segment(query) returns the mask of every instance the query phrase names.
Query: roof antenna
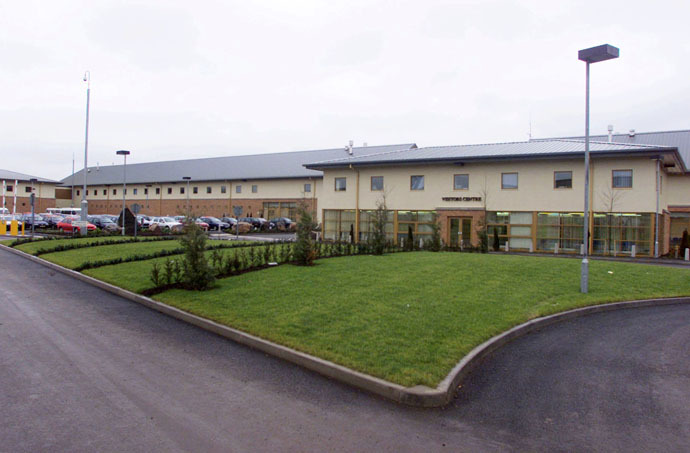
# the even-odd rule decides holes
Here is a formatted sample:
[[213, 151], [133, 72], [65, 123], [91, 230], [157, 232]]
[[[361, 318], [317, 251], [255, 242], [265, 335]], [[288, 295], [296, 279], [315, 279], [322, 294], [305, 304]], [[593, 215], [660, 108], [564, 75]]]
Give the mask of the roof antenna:
[[346, 150], [351, 157], [353, 154], [353, 144], [354, 144], [353, 140], [350, 140], [348, 145], [346, 146]]
[[613, 132], [614, 128], [613, 125], [608, 125], [608, 142], [611, 143], [613, 142]]

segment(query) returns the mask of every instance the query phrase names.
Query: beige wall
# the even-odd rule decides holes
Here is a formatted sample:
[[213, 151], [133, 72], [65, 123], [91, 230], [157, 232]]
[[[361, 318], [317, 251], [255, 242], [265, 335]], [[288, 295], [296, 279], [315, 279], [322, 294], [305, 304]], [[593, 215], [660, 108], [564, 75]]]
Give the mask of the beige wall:
[[[385, 192], [388, 209], [429, 210], [439, 208], [482, 209], [485, 201], [487, 210], [531, 211], [535, 210], [556, 211], [583, 211], [584, 176], [583, 161], [579, 159], [539, 160], [484, 163], [468, 163], [463, 166], [445, 165], [427, 165], [360, 168], [359, 173], [359, 209], [374, 209]], [[610, 201], [613, 197], [613, 212], [653, 212], [656, 206], [655, 185], [655, 162], [647, 158], [609, 159], [597, 158], [592, 160], [591, 183], [591, 203], [594, 210], [609, 211]], [[323, 182], [324, 189], [319, 197], [320, 209], [352, 209], [356, 206], [357, 171], [353, 169], [325, 170]], [[633, 189], [611, 189], [613, 169], [633, 169]], [[554, 189], [554, 171], [572, 171], [573, 183], [571, 189]], [[518, 189], [501, 189], [501, 173], [518, 172]], [[454, 174], [469, 174], [469, 190], [453, 190], [453, 178]], [[425, 175], [425, 189], [420, 191], [410, 189], [410, 179], [411, 175]], [[384, 192], [370, 191], [371, 176], [384, 176]], [[335, 177], [347, 177], [347, 190], [343, 192], [334, 192]], [[482, 201], [443, 201], [442, 197], [481, 197]]]
[[[6, 180], [6, 185], [12, 185], [13, 192], [5, 192], [5, 207], [12, 211], [14, 208], [14, 199], [15, 193], [17, 198], [17, 212], [28, 212], [31, 210], [30, 205], [30, 192], [27, 192], [27, 188], [31, 188], [31, 183], [26, 181], [19, 181], [15, 187], [15, 180]], [[56, 184], [52, 183], [38, 183], [34, 185], [35, 201], [35, 208], [36, 212], [40, 212], [44, 210], [48, 207], [55, 207], [55, 190]], [[0, 197], [2, 197], [2, 180], [0, 180]]]
[[662, 189], [663, 206], [690, 206], [690, 175], [676, 176], [665, 175], [663, 180]]
[[[317, 196], [321, 185], [319, 179], [300, 178], [295, 179], [259, 180], [213, 182], [203, 181], [189, 181], [189, 197], [190, 201], [199, 200], [225, 200], [230, 201], [234, 199], [300, 199], [304, 197], [311, 198]], [[149, 202], [156, 200], [187, 200], [187, 183], [176, 183], [152, 184], [149, 190], [148, 197]], [[112, 185], [108, 186], [98, 185], [96, 186], [88, 186], [88, 200], [100, 201], [115, 200], [122, 200], [122, 185]], [[145, 192], [146, 184], [127, 184], [127, 201], [140, 200], [144, 202], [147, 198]], [[78, 207], [81, 197], [81, 188], [75, 188], [74, 204]], [[312, 185], [312, 193], [304, 193], [304, 186], [307, 182]], [[241, 186], [241, 193], [237, 193], [237, 186]], [[256, 186], [257, 191], [252, 193], [252, 186]], [[198, 194], [193, 192], [194, 187], [198, 187]], [[222, 193], [222, 186], [226, 187], [226, 193]], [[180, 193], [181, 186], [185, 191], [184, 195]], [[156, 194], [157, 187], [161, 189], [160, 194]], [[211, 193], [207, 193], [207, 187], [211, 187]], [[172, 189], [172, 193], [168, 194], [168, 188]], [[137, 194], [133, 194], [136, 188]]]

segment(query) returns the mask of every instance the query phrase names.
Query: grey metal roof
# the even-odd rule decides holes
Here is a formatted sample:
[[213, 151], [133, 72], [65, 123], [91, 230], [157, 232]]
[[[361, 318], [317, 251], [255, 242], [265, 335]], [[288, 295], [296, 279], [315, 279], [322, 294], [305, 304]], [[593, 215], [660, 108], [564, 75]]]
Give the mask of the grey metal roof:
[[[675, 131], [643, 132], [636, 132], [632, 135], [628, 133], [619, 133], [613, 134], [612, 139], [614, 143], [639, 144], [676, 147], [684, 163], [686, 169], [690, 169], [690, 130], [679, 130]], [[592, 135], [591, 140], [606, 142], [608, 139], [608, 135]], [[580, 139], [584, 140], [584, 137], [562, 137], [568, 139]]]
[[[312, 163], [308, 164], [307, 168], [316, 168], [341, 167], [347, 165], [362, 165], [426, 163], [448, 161], [493, 160], [513, 158], [537, 158], [575, 156], [584, 154], [584, 141], [580, 140], [558, 139], [547, 140], [491, 144], [427, 147], [405, 150], [399, 150], [376, 154], [372, 154]], [[614, 154], [638, 152], [655, 152], [678, 153], [675, 147], [597, 142], [591, 141], [589, 150], [594, 154]]]
[[[127, 183], [157, 183], [182, 181], [182, 176], [189, 176], [194, 181], [221, 181], [226, 180], [322, 177], [322, 171], [304, 168], [304, 164], [309, 162], [334, 159], [347, 154], [344, 147], [331, 149], [234, 156], [131, 164], [127, 164]], [[123, 165], [90, 167], [87, 178], [87, 184], [94, 185], [122, 184], [123, 179]], [[353, 156], [385, 153], [396, 150], [415, 148], [415, 143], [407, 144], [359, 147], [353, 147]], [[71, 186], [73, 179], [75, 185], [83, 184], [83, 169], [61, 180], [62, 185]]]
[[0, 169], [0, 180], [7, 180], [30, 181], [31, 179], [35, 179], [39, 182], [48, 183], [53, 183], [57, 184], [59, 182], [54, 180], [39, 177], [21, 173]]

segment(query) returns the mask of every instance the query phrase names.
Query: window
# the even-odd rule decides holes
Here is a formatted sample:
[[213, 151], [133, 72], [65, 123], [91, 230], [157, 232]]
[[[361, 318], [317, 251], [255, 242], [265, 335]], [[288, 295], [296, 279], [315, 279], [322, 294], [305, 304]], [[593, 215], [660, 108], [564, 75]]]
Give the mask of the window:
[[198, 194], [198, 187], [196, 186], [193, 187], [193, 192], [194, 194]]
[[124, 195], [128, 194], [127, 193], [127, 189], [125, 187], [124, 191]]
[[179, 193], [182, 194], [186, 193], [185, 192], [185, 188], [184, 187], [180, 187], [179, 189]]
[[632, 180], [633, 176], [631, 168], [630, 170], [612, 170], [612, 188], [632, 188]]
[[107, 194], [107, 189], [103, 189], [103, 196], [106, 196]]
[[518, 189], [518, 173], [502, 173], [502, 184], [501, 189]]
[[[12, 186], [7, 186], [7, 190], [8, 192], [12, 191]], [[79, 196], [80, 196], [80, 191], [78, 188], [76, 191], [76, 195]]]
[[172, 188], [167, 188], [167, 192], [169, 195], [172, 194]]
[[572, 188], [572, 171], [554, 171], [554, 189], [565, 188]]
[[220, 188], [222, 194], [225, 194], [227, 191], [227, 189], [225, 185], [222, 185]]
[[138, 188], [134, 188], [133, 191], [133, 195], [137, 195], [138, 191]]
[[206, 188], [206, 192], [207, 194], [211, 194], [212, 192], [212, 188], [211, 186], [207, 186]]
[[[85, 193], [87, 197], [89, 194], [89, 190], [87, 189]], [[30, 190], [29, 191], [30, 193]]]
[[411, 175], [410, 185], [410, 189], [413, 190], [424, 190], [424, 176], [422, 175], [413, 175], [412, 177]]
[[144, 194], [147, 195], [148, 195], [148, 188], [144, 188]]
[[306, 193], [311, 192], [311, 184], [309, 183], [305, 183], [304, 186], [304, 192]]
[[454, 174], [453, 186], [454, 190], [467, 190], [469, 187], [469, 175], [467, 174], [456, 174], [455, 176]]
[[252, 193], [257, 193], [258, 191], [258, 185], [252, 185]]
[[156, 195], [160, 195], [160, 190], [161, 190], [160, 188], [156, 188]]
[[346, 178], [335, 178], [335, 191], [346, 191]]
[[113, 195], [117, 195], [117, 189], [113, 189], [112, 193]]
[[236, 193], [241, 193], [242, 191], [242, 187], [241, 185], [237, 185], [236, 188]]
[[[7, 185], [6, 188], [7, 192], [12, 192], [13, 190], [13, 186], [11, 185]], [[77, 194], [78, 196], [78, 193]]]
[[[25, 186], [25, 191], [26, 193], [30, 193], [32, 192], [32, 188], [31, 186], [27, 186], [26, 188]], [[87, 194], [88, 196], [88, 193]]]
[[521, 249], [530, 249], [532, 242], [533, 212], [487, 212], [486, 221], [488, 232], [490, 239], [496, 233], [499, 238], [499, 245], [503, 247], [507, 241], [510, 248]]
[[372, 176], [371, 179], [371, 191], [381, 191], [383, 190], [384, 180], [383, 176]]

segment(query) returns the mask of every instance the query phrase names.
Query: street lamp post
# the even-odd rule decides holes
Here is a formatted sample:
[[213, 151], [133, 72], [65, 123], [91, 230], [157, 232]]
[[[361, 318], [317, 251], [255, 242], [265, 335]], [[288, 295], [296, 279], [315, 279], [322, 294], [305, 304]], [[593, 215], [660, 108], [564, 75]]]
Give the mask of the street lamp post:
[[[126, 208], [126, 161], [127, 155], [129, 155], [131, 151], [124, 150], [115, 151], [117, 155], [121, 155], [124, 157], [123, 178], [123, 196], [122, 219], [122, 236], [125, 236], [126, 222], [125, 210]], [[136, 223], [136, 218], [135, 221]]]
[[[81, 206], [81, 221], [85, 223], [88, 219], [88, 202], [86, 198], [88, 165], [87, 167], [88, 155], [88, 143], [89, 121], [90, 88], [90, 71], [86, 71], [82, 80], [87, 83], [86, 119], [85, 134], [84, 168], [83, 175], [83, 182]], [[85, 236], [89, 230], [85, 227], [80, 229], [81, 235]]]
[[585, 178], [584, 201], [584, 229], [583, 233], [584, 247], [583, 259], [581, 266], [581, 293], [588, 293], [588, 274], [589, 230], [589, 184], [590, 174], [589, 131], [589, 84], [590, 64], [619, 57], [619, 49], [610, 45], [606, 44], [578, 51], [578, 59], [582, 61], [586, 62], [586, 95], [585, 118]]
[[187, 183], [186, 192], [186, 214], [188, 218], [190, 214], [189, 197], [189, 186], [191, 178], [192, 177], [187, 176], [183, 176], [183, 181], [184, 179]]
[[37, 182], [37, 178], [30, 178], [31, 188], [30, 202], [31, 206], [31, 236], [33, 240], [35, 229], [35, 198], [34, 187]]

